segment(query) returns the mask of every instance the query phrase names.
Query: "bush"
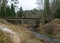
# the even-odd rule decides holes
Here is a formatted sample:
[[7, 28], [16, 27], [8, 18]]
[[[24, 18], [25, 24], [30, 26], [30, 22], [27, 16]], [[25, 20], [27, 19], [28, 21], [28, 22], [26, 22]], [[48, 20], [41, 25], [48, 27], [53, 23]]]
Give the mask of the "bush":
[[54, 34], [54, 27], [50, 24], [49, 23], [47, 27], [46, 25], [46, 29], [45, 32], [46, 34], [50, 34], [50, 35]]

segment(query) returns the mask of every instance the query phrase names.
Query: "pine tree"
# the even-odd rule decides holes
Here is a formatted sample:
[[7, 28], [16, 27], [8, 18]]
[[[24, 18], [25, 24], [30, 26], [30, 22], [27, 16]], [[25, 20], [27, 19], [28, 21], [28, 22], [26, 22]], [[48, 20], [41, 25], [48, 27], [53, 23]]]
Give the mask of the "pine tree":
[[8, 6], [6, 9], [6, 18], [10, 18], [12, 16], [11, 11], [11, 10]]
[[15, 16], [15, 9], [13, 4], [11, 4], [11, 17], [14, 18]]
[[2, 3], [0, 3], [1, 4], [0, 8], [1, 7], [0, 11], [1, 10], [0, 12], [2, 18], [3, 16], [5, 19], [6, 16], [6, 12], [7, 0], [1, 0]]
[[56, 7], [55, 18], [60, 18], [60, 7], [59, 3], [60, 5], [60, 0], [56, 0], [56, 5], [55, 3]]
[[5, 12], [3, 4], [2, 3], [0, 14], [1, 17], [5, 17]]
[[8, 0], [3, 0], [3, 4], [4, 10], [3, 8], [4, 12], [4, 16], [6, 17], [6, 1]]
[[23, 12], [23, 10], [21, 6], [18, 12], [18, 17], [21, 18], [22, 18]]
[[0, 0], [0, 11], [1, 9], [1, 1], [3, 0]]
[[45, 4], [44, 2], [44, 15], [45, 21], [50, 21], [52, 17], [51, 16], [51, 10], [49, 4], [49, 0], [44, 0]]
[[[23, 10], [21, 6], [19, 10], [20, 11], [18, 11], [16, 16], [19, 18], [22, 18], [23, 12]], [[16, 21], [19, 22], [17, 23], [21, 25], [21, 20]]]

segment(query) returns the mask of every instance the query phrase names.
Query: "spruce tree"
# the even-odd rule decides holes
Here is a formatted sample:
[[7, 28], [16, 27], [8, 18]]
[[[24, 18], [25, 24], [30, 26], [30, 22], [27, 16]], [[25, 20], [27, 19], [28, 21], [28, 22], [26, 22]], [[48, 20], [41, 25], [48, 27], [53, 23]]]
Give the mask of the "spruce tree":
[[11, 17], [14, 18], [15, 16], [15, 9], [13, 4], [11, 4]]
[[6, 7], [6, 18], [10, 18], [12, 16], [11, 11], [12, 10], [8, 7]]
[[52, 17], [51, 16], [51, 10], [49, 4], [49, 0], [44, 0], [44, 15], [43, 15], [45, 19], [45, 21], [50, 21]]
[[56, 0], [55, 4], [56, 8], [54, 9], [56, 9], [55, 14], [55, 18], [60, 18], [60, 0]]
[[2, 4], [0, 14], [1, 17], [5, 17], [5, 12], [4, 7], [2, 2]]
[[21, 18], [22, 18], [23, 12], [23, 10], [21, 6], [18, 12], [18, 17]]

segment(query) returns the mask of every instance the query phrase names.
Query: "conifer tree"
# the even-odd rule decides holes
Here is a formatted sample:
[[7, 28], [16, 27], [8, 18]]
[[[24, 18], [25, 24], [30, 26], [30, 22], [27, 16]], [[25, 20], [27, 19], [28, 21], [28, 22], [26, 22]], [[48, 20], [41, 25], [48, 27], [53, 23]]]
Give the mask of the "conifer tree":
[[44, 13], [43, 17], [44, 15], [44, 20], [48, 22], [52, 19], [51, 15], [52, 17], [51, 13], [51, 10], [49, 4], [50, 6], [49, 1], [50, 0], [44, 0]]
[[21, 6], [18, 12], [18, 17], [21, 18], [22, 18], [23, 12], [23, 10]]
[[15, 9], [13, 4], [11, 4], [11, 17], [13, 17], [14, 19], [15, 15]]
[[11, 11], [12, 10], [8, 7], [6, 7], [6, 18], [10, 18], [12, 16]]

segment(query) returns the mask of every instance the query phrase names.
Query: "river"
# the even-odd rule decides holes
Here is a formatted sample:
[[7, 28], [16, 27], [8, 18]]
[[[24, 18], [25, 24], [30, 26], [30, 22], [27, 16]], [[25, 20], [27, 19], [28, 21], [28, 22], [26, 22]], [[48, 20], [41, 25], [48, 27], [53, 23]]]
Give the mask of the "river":
[[31, 31], [32, 31], [36, 38], [41, 39], [44, 41], [46, 42], [44, 43], [60, 43], [60, 40], [55, 38], [50, 37], [46, 35], [38, 33], [39, 32], [35, 32], [37, 31], [32, 28], [27, 28]]

